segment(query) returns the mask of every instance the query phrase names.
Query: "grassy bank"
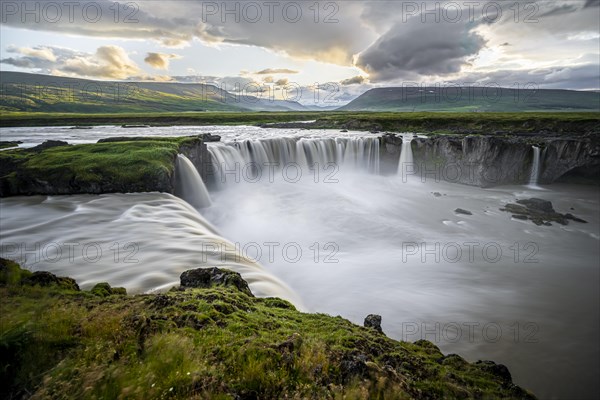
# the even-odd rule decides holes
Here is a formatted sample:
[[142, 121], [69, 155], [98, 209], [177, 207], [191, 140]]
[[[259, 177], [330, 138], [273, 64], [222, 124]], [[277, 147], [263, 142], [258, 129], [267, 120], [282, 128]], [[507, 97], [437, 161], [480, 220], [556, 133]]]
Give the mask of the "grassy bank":
[[369, 130], [377, 130], [452, 133], [484, 133], [489, 134], [524, 133], [573, 134], [600, 133], [600, 116], [595, 113], [543, 113], [468, 113], [428, 112], [406, 113], [382, 112], [201, 112], [183, 113], [119, 114], [77, 114], [55, 113], [4, 113], [0, 118], [0, 126], [6, 127], [21, 126], [119, 125], [126, 124], [177, 125], [254, 125], [285, 123], [316, 120], [313, 124], [297, 124], [298, 127]]
[[176, 290], [163, 294], [129, 296], [103, 285], [88, 292], [80, 291], [73, 280], [34, 276], [11, 261], [0, 259], [0, 300], [1, 318], [0, 343], [3, 353], [0, 377], [2, 397], [65, 398], [118, 398], [142, 399], [157, 398], [232, 399], [335, 398], [403, 399], [411, 398], [530, 398], [529, 394], [511, 383], [510, 375], [504, 367], [490, 362], [469, 363], [456, 355], [444, 356], [435, 345], [426, 341], [411, 343], [394, 341], [372, 328], [359, 327], [339, 317], [298, 312], [291, 304], [276, 298], [257, 298], [233, 286], [214, 285], [210, 287]]
[[47, 144], [28, 149], [14, 149], [0, 152], [0, 195], [4, 196], [24, 194], [36, 194], [41, 193], [54, 194], [97, 193], [160, 191], [170, 192], [175, 163], [175, 158], [182, 145], [191, 145], [202, 143], [202, 138], [144, 138], [140, 140], [74, 145], [59, 142], [52, 145]]

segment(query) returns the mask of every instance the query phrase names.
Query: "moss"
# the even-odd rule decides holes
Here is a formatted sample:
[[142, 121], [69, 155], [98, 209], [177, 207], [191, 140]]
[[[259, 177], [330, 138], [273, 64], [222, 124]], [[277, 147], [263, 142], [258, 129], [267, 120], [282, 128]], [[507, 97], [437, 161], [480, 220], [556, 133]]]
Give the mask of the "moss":
[[40, 148], [7, 150], [0, 153], [0, 194], [4, 196], [26, 194], [58, 194], [91, 193], [135, 192], [160, 191], [171, 192], [173, 175], [175, 167], [175, 159], [181, 146], [190, 146], [202, 144], [202, 137], [182, 137], [180, 138], [147, 138], [76, 145], [58, 145]]
[[93, 295], [104, 297], [114, 295], [126, 295], [127, 293], [125, 288], [119, 287], [111, 287], [107, 282], [103, 282], [95, 285], [90, 291]]
[[[1, 326], [0, 345], [3, 349], [0, 393], [5, 399], [26, 395], [34, 399], [49, 398], [123, 398], [139, 399], [158, 398], [234, 398], [257, 399], [306, 398], [401, 398], [531, 398], [529, 394], [507, 380], [506, 369], [491, 362], [470, 364], [457, 356], [444, 357], [437, 347], [428, 342], [405, 343], [390, 339], [339, 317], [298, 312], [284, 300], [255, 298], [231, 286], [214, 286], [209, 288], [178, 290], [163, 294], [100, 297], [87, 292], [65, 291], [56, 286], [42, 288], [10, 284], [0, 287]], [[101, 284], [93, 288], [108, 291], [109, 285]]]

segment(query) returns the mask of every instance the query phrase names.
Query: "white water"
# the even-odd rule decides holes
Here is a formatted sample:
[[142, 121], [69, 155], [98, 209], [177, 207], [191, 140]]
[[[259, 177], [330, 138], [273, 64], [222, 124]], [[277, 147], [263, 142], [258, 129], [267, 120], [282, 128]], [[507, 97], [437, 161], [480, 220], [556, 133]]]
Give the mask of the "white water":
[[321, 173], [325, 176], [334, 176], [342, 166], [345, 171], [363, 171], [379, 174], [379, 138], [374, 136], [368, 137], [357, 136], [353, 137], [283, 137], [258, 139], [247, 139], [222, 143], [208, 143], [208, 149], [211, 154], [216, 184], [221, 187], [228, 183], [239, 183], [243, 180], [257, 182], [263, 180], [273, 181], [273, 173], [281, 171], [292, 180], [311, 174], [315, 180], [321, 179]]
[[133, 292], [164, 290], [179, 284], [179, 275], [187, 269], [217, 266], [237, 271], [248, 281], [252, 291], [259, 296], [280, 296], [302, 306], [300, 300], [293, 291], [258, 264], [237, 251], [234, 244], [222, 238], [214, 227], [186, 202], [172, 195], [161, 193], [129, 194], [19, 197], [2, 199], [1, 215], [2, 227], [0, 238], [2, 257], [13, 259], [34, 270], [46, 270], [60, 275], [73, 277], [84, 288], [89, 288], [96, 283], [105, 281], [115, 286], [123, 286]]
[[177, 156], [176, 175], [177, 179], [176, 190], [176, 195], [186, 201], [195, 208], [199, 209], [207, 207], [211, 205], [211, 200], [207, 189], [199, 173], [194, 165], [186, 156], [180, 154]]
[[405, 177], [414, 171], [414, 163], [412, 149], [411, 145], [413, 140], [412, 135], [408, 136], [404, 136], [403, 139], [400, 157], [399, 159], [398, 174]]
[[531, 173], [530, 175], [529, 186], [534, 187], [534, 188], [538, 186], [539, 173], [540, 173], [539, 169], [540, 161], [540, 148], [536, 146], [532, 146], [533, 152], [533, 159]]
[[[190, 205], [170, 195], [158, 194], [14, 198], [1, 200], [3, 255], [8, 256], [5, 243], [27, 243], [30, 250], [36, 242], [98, 242], [109, 257], [95, 263], [83, 262], [81, 256], [72, 263], [34, 263], [33, 254], [25, 255], [26, 263], [36, 269], [53, 270], [75, 278], [86, 287], [100, 280], [142, 291], [174, 285], [183, 270], [196, 266], [222, 265], [241, 272], [256, 294], [282, 296], [298, 304], [297, 292], [308, 310], [340, 315], [360, 324], [369, 312], [383, 315], [383, 329], [390, 337], [412, 341], [423, 338], [436, 342], [445, 353], [458, 353], [470, 360], [491, 359], [508, 365], [515, 381], [543, 398], [591, 397], [600, 390], [596, 377], [600, 374], [598, 337], [600, 315], [598, 301], [600, 219], [597, 189], [579, 186], [553, 185], [543, 194], [559, 212], [570, 212], [590, 223], [547, 227], [513, 219], [498, 208], [519, 198], [539, 196], [538, 192], [522, 186], [483, 189], [446, 183], [412, 181], [373, 174], [375, 161], [373, 135], [327, 131], [275, 130], [246, 127], [140, 128], [139, 135], [160, 134], [178, 135], [205, 132], [222, 134], [225, 142], [208, 144], [216, 166], [227, 166], [226, 183], [212, 194], [213, 204], [201, 212], [229, 240], [249, 250], [244, 262], [232, 262], [231, 251], [223, 263], [219, 252], [202, 251], [225, 241]], [[113, 261], [112, 243], [139, 242], [138, 263], [131, 265]], [[244, 165], [266, 161], [281, 163], [270, 180], [265, 168], [262, 179], [252, 180], [243, 174]], [[284, 174], [285, 162], [306, 166], [297, 181]], [[310, 171], [310, 162], [336, 163], [340, 170], [331, 177], [332, 170]], [[139, 132], [103, 128], [91, 134], [133, 135]], [[301, 250], [300, 258], [281, 250], [290, 243]], [[498, 340], [492, 340], [494, 330], [482, 331], [488, 325], [503, 329]], [[472, 211], [472, 216], [454, 214], [457, 207]], [[490, 261], [498, 247], [503, 252], [498, 261]], [[463, 255], [453, 262], [456, 243]], [[492, 246], [487, 259], [481, 248], [487, 244]], [[453, 333], [456, 326], [460, 327], [458, 341]], [[475, 326], [473, 340], [467, 326]], [[406, 245], [417, 244], [417, 254]], [[432, 191], [445, 194], [434, 198]], [[477, 251], [469, 251], [475, 241]], [[201, 262], [203, 252], [209, 260]]]

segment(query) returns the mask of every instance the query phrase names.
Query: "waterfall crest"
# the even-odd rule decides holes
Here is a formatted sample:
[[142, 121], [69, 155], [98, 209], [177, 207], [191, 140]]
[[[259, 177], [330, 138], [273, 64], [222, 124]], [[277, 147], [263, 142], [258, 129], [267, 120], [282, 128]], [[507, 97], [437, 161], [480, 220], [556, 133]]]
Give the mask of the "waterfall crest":
[[211, 205], [211, 200], [207, 189], [201, 177], [193, 163], [185, 156], [180, 153], [177, 157], [176, 182], [175, 194], [179, 197], [184, 200], [197, 209], [207, 207]]
[[362, 137], [350, 138], [344, 137], [314, 138], [279, 137], [277, 138], [252, 139], [225, 143], [212, 143], [208, 145], [217, 186], [222, 186], [227, 183], [234, 181], [234, 175], [251, 164], [258, 168], [265, 168], [270, 165], [277, 170], [291, 164], [295, 164], [304, 171], [318, 164], [318, 168], [324, 168], [331, 164], [341, 167], [379, 175], [380, 155], [379, 137]]

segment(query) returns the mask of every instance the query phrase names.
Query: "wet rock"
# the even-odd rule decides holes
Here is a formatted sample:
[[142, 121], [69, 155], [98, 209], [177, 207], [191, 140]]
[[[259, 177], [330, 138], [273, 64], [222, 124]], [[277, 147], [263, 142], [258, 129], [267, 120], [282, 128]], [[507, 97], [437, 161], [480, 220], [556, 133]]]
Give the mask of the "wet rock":
[[378, 333], [383, 333], [381, 326], [382, 317], [380, 315], [370, 314], [365, 318], [364, 323], [364, 327], [375, 329]]
[[515, 219], [522, 220], [526, 220], [528, 219], [527, 215], [517, 214], [513, 214], [511, 217]]
[[556, 212], [553, 208], [552, 203], [549, 201], [537, 198], [532, 198], [528, 199], [517, 200], [516, 202], [525, 206], [529, 209], [543, 212], [548, 213]]
[[[572, 220], [576, 222], [585, 223], [587, 223], [588, 222], [582, 219], [577, 217], [570, 213], [568, 213], [563, 216], [567, 219], [568, 219]], [[572, 207], [571, 209], [573, 209]]]
[[206, 142], [218, 142], [221, 140], [221, 136], [217, 135], [214, 135], [210, 133], [206, 133], [202, 135], [203, 137], [203, 141]]
[[535, 224], [539, 226], [552, 226], [552, 221], [562, 225], [567, 225], [570, 220], [582, 223], [586, 223], [586, 221], [579, 218], [570, 213], [566, 214], [559, 213], [554, 210], [551, 202], [549, 201], [537, 198], [533, 198], [529, 199], [525, 199], [517, 200], [518, 205], [510, 203], [499, 209], [502, 211], [510, 212], [513, 218], [521, 220], [530, 220]]
[[441, 193], [437, 192], [432, 192], [433, 196], [436, 197], [441, 197], [442, 195]]
[[67, 277], [59, 277], [49, 272], [43, 271], [37, 271], [22, 280], [22, 284], [34, 286], [38, 285], [44, 287], [53, 286], [57, 286], [61, 289], [79, 291], [80, 289], [75, 280], [71, 278]]
[[457, 214], [469, 215], [472, 215], [472, 212], [459, 208], [458, 208], [453, 211]]
[[213, 286], [231, 286], [244, 293], [253, 297], [253, 295], [246, 281], [241, 276], [239, 273], [225, 269], [213, 267], [211, 268], [200, 268], [186, 271], [181, 274], [180, 279], [180, 283], [183, 288], [209, 288]]

